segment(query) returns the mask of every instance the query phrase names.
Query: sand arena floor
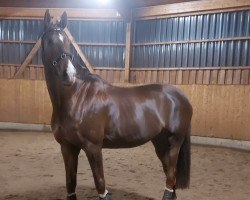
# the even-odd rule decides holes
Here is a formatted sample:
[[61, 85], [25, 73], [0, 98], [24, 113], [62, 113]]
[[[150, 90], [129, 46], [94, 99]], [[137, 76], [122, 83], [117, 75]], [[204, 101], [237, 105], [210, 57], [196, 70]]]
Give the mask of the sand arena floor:
[[[59, 146], [54, 139], [52, 133], [18, 132], [0, 132], [0, 200], [6, 199], [11, 200], [64, 200], [66, 195], [64, 166]], [[192, 150], [191, 181], [190, 188], [185, 190], [177, 190], [177, 195], [179, 200], [208, 200], [212, 199], [221, 200], [250, 200], [250, 152], [247, 152], [224, 148], [197, 146], [192, 145]], [[108, 189], [112, 194], [113, 200], [161, 200], [163, 193], [165, 178], [160, 162], [156, 156], [152, 144], [147, 144], [133, 149], [111, 150], [103, 149], [105, 175]], [[98, 199], [96, 193], [90, 168], [84, 152], [81, 152], [79, 159], [77, 192], [79, 200], [91, 200]]]

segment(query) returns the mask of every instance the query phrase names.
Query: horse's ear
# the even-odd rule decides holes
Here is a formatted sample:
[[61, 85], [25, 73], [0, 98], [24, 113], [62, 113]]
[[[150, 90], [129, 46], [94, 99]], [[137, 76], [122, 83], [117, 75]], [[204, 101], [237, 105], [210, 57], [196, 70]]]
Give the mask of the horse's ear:
[[60, 24], [60, 28], [63, 29], [67, 26], [67, 16], [66, 12], [64, 12], [61, 17]]
[[49, 13], [49, 10], [46, 10], [44, 17], [44, 31], [48, 30], [48, 29], [50, 25], [51, 17]]

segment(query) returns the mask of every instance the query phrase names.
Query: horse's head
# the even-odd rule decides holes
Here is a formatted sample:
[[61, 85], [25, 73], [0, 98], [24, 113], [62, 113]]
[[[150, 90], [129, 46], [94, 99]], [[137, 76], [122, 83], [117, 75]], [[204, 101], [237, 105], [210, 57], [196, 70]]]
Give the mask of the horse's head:
[[45, 73], [51, 75], [56, 75], [63, 84], [68, 86], [74, 84], [76, 75], [76, 70], [72, 62], [73, 57], [70, 53], [70, 41], [66, 34], [63, 30], [67, 24], [67, 15], [65, 11], [59, 20], [54, 20], [50, 15], [48, 10], [47, 10], [44, 17], [44, 34], [42, 38], [42, 58], [45, 69]]

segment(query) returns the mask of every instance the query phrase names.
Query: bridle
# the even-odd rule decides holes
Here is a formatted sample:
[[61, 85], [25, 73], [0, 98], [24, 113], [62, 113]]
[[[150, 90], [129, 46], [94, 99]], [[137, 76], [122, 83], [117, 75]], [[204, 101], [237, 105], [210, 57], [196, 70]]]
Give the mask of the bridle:
[[[63, 52], [59, 57], [52, 61], [52, 63], [51, 63], [54, 68], [61, 60], [66, 59], [66, 57], [69, 57], [71, 60], [72, 62], [74, 57], [73, 55], [69, 53]], [[43, 33], [43, 37], [46, 33], [53, 31], [62, 31], [62, 29], [58, 28], [53, 28]]]
[[60, 61], [61, 60], [67, 58], [65, 57], [70, 57], [71, 61], [73, 61], [73, 55], [72, 54], [63, 52], [57, 59], [52, 61], [52, 65], [55, 67]]

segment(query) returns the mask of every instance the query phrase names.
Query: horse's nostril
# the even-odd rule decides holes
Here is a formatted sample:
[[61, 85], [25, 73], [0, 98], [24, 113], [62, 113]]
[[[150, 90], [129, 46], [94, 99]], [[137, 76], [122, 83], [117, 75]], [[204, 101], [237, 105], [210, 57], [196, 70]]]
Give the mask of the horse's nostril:
[[64, 78], [67, 78], [68, 76], [67, 72], [68, 71], [64, 70], [63, 75]]

